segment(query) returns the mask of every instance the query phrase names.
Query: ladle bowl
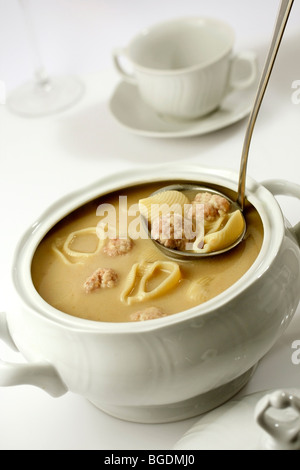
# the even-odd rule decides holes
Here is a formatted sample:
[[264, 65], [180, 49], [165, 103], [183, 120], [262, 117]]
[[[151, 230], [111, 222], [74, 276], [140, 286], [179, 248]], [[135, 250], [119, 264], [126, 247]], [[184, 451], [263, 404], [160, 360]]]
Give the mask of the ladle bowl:
[[[231, 244], [229, 248], [225, 247], [217, 251], [209, 252], [203, 252], [199, 253], [191, 250], [183, 251], [167, 247], [152, 237], [151, 231], [148, 220], [142, 216], [142, 220], [144, 227], [148, 232], [149, 236], [160, 250], [167, 256], [173, 259], [184, 260], [191, 260], [198, 259], [200, 255], [203, 258], [227, 253], [228, 249], [232, 249], [238, 245], [244, 238], [247, 228], [246, 221], [241, 211], [243, 217], [244, 225], [244, 229], [234, 243]], [[231, 211], [240, 210], [240, 206], [226, 195], [214, 189], [205, 186], [194, 184], [175, 184], [173, 185], [166, 186], [152, 194], [153, 196], [164, 191], [195, 192], [205, 192], [220, 196], [228, 200], [231, 205]]]

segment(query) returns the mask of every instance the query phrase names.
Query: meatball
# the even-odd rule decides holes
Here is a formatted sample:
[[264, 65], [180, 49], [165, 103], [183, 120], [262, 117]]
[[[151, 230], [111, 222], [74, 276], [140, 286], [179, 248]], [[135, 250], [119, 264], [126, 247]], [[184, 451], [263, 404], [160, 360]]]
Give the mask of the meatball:
[[[204, 204], [204, 216], [205, 220], [209, 221], [213, 221], [218, 217], [226, 215], [230, 210], [230, 202], [225, 198], [219, 195], [205, 192], [206, 193], [198, 193], [195, 197], [193, 203], [192, 203], [195, 208], [196, 204]], [[193, 216], [194, 214], [194, 208], [193, 210]]]
[[133, 248], [133, 243], [131, 239], [121, 239], [115, 238], [117, 239], [109, 239], [105, 247], [104, 248], [104, 252], [109, 256], [113, 257], [126, 254], [127, 253]]
[[113, 269], [109, 268], [99, 268], [86, 280], [83, 287], [86, 293], [89, 293], [97, 289], [102, 288], [111, 288], [115, 286], [118, 280], [118, 275]]
[[154, 307], [149, 307], [144, 310], [136, 312], [130, 315], [130, 320], [133, 321], [143, 321], [161, 318], [167, 316], [167, 315], [162, 312], [163, 311], [158, 308]]
[[184, 250], [187, 242], [192, 242], [195, 238], [195, 232], [194, 234], [191, 220], [185, 219], [178, 213], [169, 213], [165, 215], [160, 216], [153, 221], [151, 229], [151, 234], [152, 238], [168, 248], [182, 250]]

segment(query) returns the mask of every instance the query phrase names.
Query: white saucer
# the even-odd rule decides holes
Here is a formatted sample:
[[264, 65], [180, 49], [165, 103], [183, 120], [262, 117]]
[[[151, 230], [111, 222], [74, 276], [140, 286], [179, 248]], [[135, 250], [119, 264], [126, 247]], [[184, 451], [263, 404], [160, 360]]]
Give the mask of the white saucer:
[[109, 104], [110, 110], [116, 121], [129, 131], [136, 134], [149, 137], [162, 138], [171, 138], [186, 137], [207, 134], [233, 124], [247, 116], [250, 112], [253, 106], [255, 94], [257, 89], [257, 83], [245, 90], [235, 91], [228, 95], [218, 110], [203, 118], [196, 120], [178, 120], [156, 114], [141, 98], [136, 86], [122, 81], [116, 88], [111, 99]]

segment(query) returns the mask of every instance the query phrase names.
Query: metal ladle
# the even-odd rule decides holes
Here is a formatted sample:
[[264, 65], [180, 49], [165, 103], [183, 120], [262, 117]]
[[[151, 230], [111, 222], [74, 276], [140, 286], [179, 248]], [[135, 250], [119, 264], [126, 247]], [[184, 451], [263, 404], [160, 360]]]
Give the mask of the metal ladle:
[[[201, 186], [184, 184], [168, 186], [161, 189], [154, 194], [164, 191], [169, 190], [185, 191], [193, 189], [199, 192], [207, 192], [220, 195], [230, 201], [231, 205], [234, 210], [240, 210], [242, 215], [244, 210], [245, 202], [246, 174], [249, 150], [254, 128], [261, 105], [273, 68], [290, 13], [295, 0], [282, 0], [281, 3], [270, 48], [258, 88], [254, 104], [248, 123], [242, 152], [240, 169], [238, 187], [238, 193], [237, 200], [233, 201], [223, 194], [212, 189]], [[181, 251], [168, 248], [153, 239], [153, 242], [168, 256], [182, 260], [199, 259], [210, 256], [214, 256], [229, 251], [239, 244], [243, 240], [246, 230], [246, 219], [243, 232], [234, 243], [219, 251], [214, 251], [206, 253], [202, 252], [186, 251]]]

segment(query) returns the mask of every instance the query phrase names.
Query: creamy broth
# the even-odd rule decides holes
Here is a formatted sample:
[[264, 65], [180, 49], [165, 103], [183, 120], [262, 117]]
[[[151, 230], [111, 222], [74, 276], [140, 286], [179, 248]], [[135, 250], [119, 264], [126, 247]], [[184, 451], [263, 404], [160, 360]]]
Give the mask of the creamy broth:
[[[105, 251], [105, 242], [100, 242], [96, 234], [96, 228], [101, 218], [96, 212], [100, 204], [113, 204], [118, 216], [119, 196], [127, 196], [128, 207], [147, 197], [161, 186], [156, 184], [124, 190], [105, 196], [87, 204], [63, 219], [48, 233], [37, 248], [32, 264], [32, 277], [36, 290], [46, 302], [65, 313], [81, 318], [105, 322], [124, 322], [133, 321], [133, 315], [150, 307], [155, 307], [165, 315], [171, 315], [188, 309], [211, 299], [230, 287], [245, 274], [258, 256], [263, 240], [263, 229], [261, 220], [256, 210], [250, 205], [246, 206], [245, 214], [247, 229], [245, 240], [237, 247], [226, 254], [195, 261], [181, 262], [166, 257], [153, 243], [150, 239], [133, 239], [132, 249], [125, 254], [110, 257]], [[89, 292], [84, 288], [86, 281], [100, 268], [107, 268], [117, 273], [117, 282], [113, 287], [95, 289]], [[146, 295], [140, 295], [142, 278], [150, 273], [144, 289]], [[164, 283], [169, 285], [161, 293], [151, 297], [155, 289], [159, 289]], [[135, 271], [135, 282], [131, 285], [129, 281]], [[137, 218], [128, 216], [128, 224]], [[75, 238], [69, 236], [75, 232], [79, 235]], [[80, 252], [85, 252], [86, 256], [81, 256]]]

